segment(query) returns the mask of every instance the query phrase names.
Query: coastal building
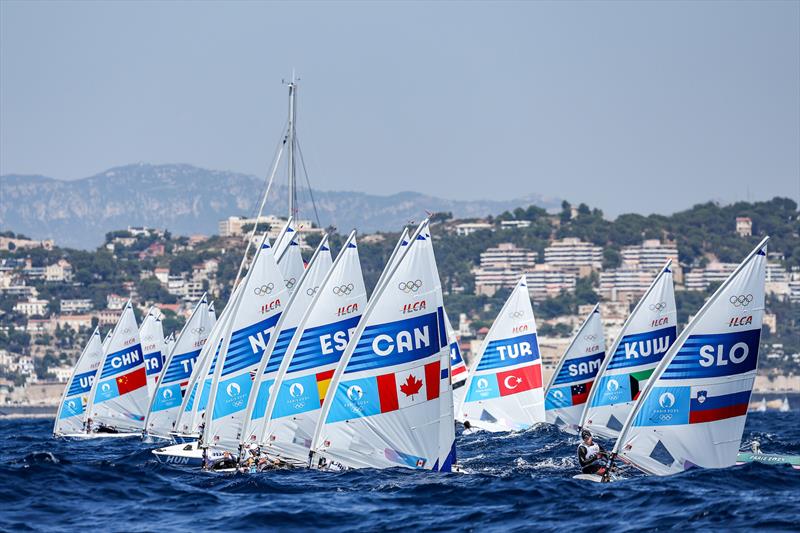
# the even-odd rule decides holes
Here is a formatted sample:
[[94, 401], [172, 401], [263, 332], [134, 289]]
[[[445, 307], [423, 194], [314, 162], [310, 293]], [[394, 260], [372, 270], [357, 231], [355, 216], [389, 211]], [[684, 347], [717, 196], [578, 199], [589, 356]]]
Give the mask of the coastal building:
[[162, 285], [166, 285], [169, 281], [169, 268], [163, 267], [156, 267], [153, 272], [156, 278]]
[[501, 243], [497, 247], [489, 248], [480, 254], [480, 267], [474, 270], [475, 280], [475, 293], [492, 296], [501, 288], [513, 288], [523, 273], [528, 270], [532, 270], [536, 265], [536, 252], [528, 249], [516, 247], [513, 243]]
[[517, 229], [530, 227], [532, 221], [528, 220], [504, 220], [500, 222], [501, 229]]
[[588, 275], [593, 271], [599, 271], [602, 267], [602, 248], [576, 238], [564, 238], [564, 239], [553, 241], [550, 246], [545, 248], [544, 259], [545, 264], [576, 272], [581, 277]]
[[455, 231], [458, 236], [467, 236], [479, 231], [488, 230], [493, 230], [494, 226], [488, 222], [482, 221], [478, 221], [476, 222], [469, 222], [457, 224], [455, 226]]
[[624, 247], [621, 249], [622, 267], [630, 270], [634, 270], [638, 269], [647, 272], [658, 272], [665, 265], [668, 260], [672, 260], [671, 270], [673, 271], [673, 277], [677, 283], [682, 283], [682, 272], [679, 263], [678, 250], [676, 244], [672, 243], [663, 243], [657, 239], [650, 239], [642, 242], [642, 245]]
[[25, 238], [0, 237], [0, 250], [9, 251], [13, 251], [22, 249], [41, 248], [51, 251], [54, 245], [54, 241], [50, 239], [46, 240], [33, 240]]
[[649, 270], [644, 270], [636, 266], [624, 266], [620, 268], [607, 270], [600, 273], [599, 282], [599, 292], [604, 298], [614, 302], [627, 302], [640, 297], [646, 292], [652, 282], [657, 271]]
[[695, 269], [685, 274], [684, 279], [684, 285], [687, 290], [700, 291], [706, 291], [711, 284], [718, 284], [724, 282], [739, 264], [735, 263], [729, 263], [713, 262], [708, 264], [705, 268]]
[[[256, 219], [255, 217], [249, 218], [238, 216], [231, 216], [223, 220], [218, 223], [218, 232], [221, 237], [233, 237], [244, 236], [247, 232], [252, 230], [253, 225], [257, 224], [265, 228], [269, 227], [268, 238], [275, 241], [281, 229], [286, 223], [287, 219], [273, 215], [263, 215]], [[309, 234], [314, 233], [321, 234], [325, 232], [322, 228], [315, 228], [311, 220], [307, 220], [295, 219], [295, 226], [298, 232]]]
[[45, 281], [52, 282], [68, 282], [72, 281], [73, 275], [73, 268], [71, 264], [64, 259], [60, 259], [59, 261], [51, 265], [45, 267], [44, 275]]
[[46, 314], [48, 304], [47, 300], [31, 298], [27, 300], [18, 302], [14, 305], [13, 310], [26, 316], [42, 316]]
[[60, 310], [62, 314], [76, 314], [88, 312], [93, 309], [93, 303], [91, 299], [62, 299], [60, 302]]
[[751, 218], [747, 217], [736, 217], [736, 233], [741, 237], [747, 237], [752, 236], [752, 222]]
[[107, 306], [106, 304], [107, 309], [112, 310], [120, 310], [124, 307], [128, 300], [128, 298], [124, 296], [118, 295], [113, 293], [109, 293], [106, 298]]
[[530, 296], [534, 299], [544, 299], [557, 296], [563, 292], [567, 292], [571, 293], [575, 291], [577, 279], [577, 272], [562, 268], [549, 264], [542, 265], [536, 265], [526, 273], [526, 277]]

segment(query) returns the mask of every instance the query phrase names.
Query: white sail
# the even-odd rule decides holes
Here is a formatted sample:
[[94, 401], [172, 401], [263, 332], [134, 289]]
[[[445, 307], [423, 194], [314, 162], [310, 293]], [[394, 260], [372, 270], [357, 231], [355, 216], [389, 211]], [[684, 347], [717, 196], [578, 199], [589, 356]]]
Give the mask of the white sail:
[[206, 413], [206, 421], [203, 437], [204, 444], [232, 450], [238, 449], [243, 423], [243, 416], [251, 391], [256, 370], [275, 331], [275, 327], [285, 308], [289, 293], [265, 234], [251, 266], [242, 282], [242, 288], [238, 291], [236, 300], [230, 303], [232, 307], [231, 318], [224, 331], [214, 372]]
[[605, 356], [605, 341], [599, 306], [598, 303], [587, 317], [573, 338], [556, 367], [545, 392], [545, 401], [546, 421], [568, 432], [577, 433], [579, 428], [584, 407]]
[[432, 247], [427, 245], [428, 220], [421, 224], [374, 293], [331, 381], [330, 392], [325, 398], [312, 442], [312, 467], [319, 468], [405, 467], [430, 470], [437, 466], [441, 449], [441, 422], [440, 391], [442, 351], [447, 350], [441, 287]]
[[182, 329], [164, 365], [164, 369], [150, 404], [145, 423], [145, 428], [148, 433], [155, 436], [168, 437], [176, 428], [175, 424], [181, 407], [194, 366], [211, 331], [211, 316], [208, 311], [208, 302], [205, 293], [198, 303]]
[[278, 266], [283, 278], [285, 286], [291, 293], [301, 278], [305, 269], [300, 247], [296, 239], [297, 234], [292, 227], [286, 227], [286, 236], [284, 238], [287, 242], [285, 249], [281, 250], [275, 256], [278, 260]]
[[143, 429], [148, 400], [146, 372], [136, 320], [131, 302], [128, 301], [114, 330], [104, 355], [99, 376], [91, 391], [87, 418], [94, 423], [122, 432], [137, 432]]
[[[302, 318], [312, 302], [332, 264], [327, 234], [325, 234], [317, 247], [305, 270], [295, 284], [295, 288], [286, 305], [286, 309], [276, 325], [275, 332], [267, 345], [264, 355], [255, 371], [255, 382], [253, 388], [256, 392], [249, 397], [243, 420], [242, 443], [256, 443], [263, 437], [266, 421], [265, 413], [273, 388], [274, 382], [290, 342]], [[290, 245], [284, 257], [293, 251]], [[290, 255], [287, 260], [292, 260]]]
[[114, 328], [111, 328], [107, 333], [103, 341], [102, 346], [102, 350], [104, 354], [107, 352], [109, 344], [110, 343]]
[[215, 305], [213, 301], [209, 304], [208, 309], [210, 324], [211, 328], [213, 328], [216, 322], [217, 318], [216, 314]]
[[95, 328], [79, 358], [67, 383], [59, 405], [54, 427], [54, 435], [74, 434], [84, 432], [85, 426], [85, 411], [92, 385], [95, 381], [103, 356], [102, 345], [99, 328]]
[[500, 311], [483, 343], [480, 353], [471, 366], [465, 387], [467, 392], [459, 410], [459, 416], [475, 427], [491, 431], [522, 430], [545, 420], [542, 372], [536, 325], [525, 275], [523, 275]]
[[627, 416], [652, 373], [676, 338], [677, 318], [672, 273], [669, 260], [642, 297], [624, 324], [619, 334], [611, 346], [598, 374], [585, 406], [580, 425], [603, 437], [612, 438], [617, 437]]
[[[450, 356], [449, 362], [451, 370], [451, 382], [454, 408], [457, 408], [462, 403], [465, 396], [466, 389], [465, 387], [468, 374], [468, 368], [461, 352], [458, 340], [446, 313], [445, 316], [445, 323]], [[456, 411], [456, 419], [463, 422], [458, 416]]]
[[289, 245], [297, 236], [296, 228], [294, 223], [294, 219], [291, 215], [281, 229], [273, 245], [275, 258], [279, 258], [282, 257]]
[[738, 267], [710, 298], [681, 333], [654, 373], [628, 417], [614, 450], [621, 457], [643, 471], [658, 475], [672, 474], [697, 466], [705, 468], [719, 468], [735, 465], [757, 369], [759, 344], [764, 311], [765, 293], [766, 237]]
[[157, 308], [151, 307], [140, 326], [140, 335], [145, 363], [148, 385], [148, 393], [151, 398], [156, 390], [156, 385], [163, 368], [165, 359], [167, 354], [162, 324], [161, 322], [160, 313]]
[[273, 388], [277, 393], [270, 395], [265, 413], [266, 425], [263, 435], [259, 440], [265, 444], [267, 453], [296, 463], [307, 464], [312, 437], [319, 418], [320, 408], [325, 398], [332, 375], [366, 306], [367, 296], [354, 232], [352, 232], [322, 282], [313, 290], [314, 296], [295, 330], [276, 375]]

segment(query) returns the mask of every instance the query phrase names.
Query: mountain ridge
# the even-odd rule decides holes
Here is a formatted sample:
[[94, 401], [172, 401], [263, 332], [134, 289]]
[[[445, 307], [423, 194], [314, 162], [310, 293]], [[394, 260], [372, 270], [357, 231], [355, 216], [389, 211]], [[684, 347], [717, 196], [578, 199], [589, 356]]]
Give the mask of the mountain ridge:
[[[53, 238], [59, 245], [88, 249], [101, 245], [106, 232], [131, 226], [163, 227], [177, 234], [216, 234], [219, 220], [234, 215], [253, 216], [265, 187], [265, 179], [238, 172], [207, 169], [188, 164], [158, 164], [136, 163], [112, 168], [95, 175], [74, 180], [66, 180], [40, 175], [8, 174], [0, 176], [0, 227], [24, 234], [36, 239]], [[425, 211], [450, 211], [458, 218], [480, 217], [534, 204], [546, 208], [556, 208], [561, 201], [533, 194], [510, 200], [450, 200], [412, 191], [400, 191], [385, 196], [354, 191], [314, 189], [313, 193], [322, 226], [333, 225], [342, 229], [357, 228], [363, 232], [394, 230], [409, 220], [421, 218]], [[274, 184], [264, 213], [284, 214], [287, 203], [287, 187]], [[297, 190], [300, 218], [316, 219], [307, 190]]]

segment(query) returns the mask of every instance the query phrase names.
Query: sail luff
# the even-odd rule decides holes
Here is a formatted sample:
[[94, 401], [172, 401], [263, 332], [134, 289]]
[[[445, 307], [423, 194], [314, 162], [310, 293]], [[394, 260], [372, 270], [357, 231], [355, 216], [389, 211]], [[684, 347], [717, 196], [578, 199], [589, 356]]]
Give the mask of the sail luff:
[[[73, 385], [73, 382], [78, 375], [78, 371], [85, 359], [90, 353], [95, 343], [100, 346], [101, 353], [102, 355], [102, 344], [100, 340], [99, 326], [96, 326], [94, 330], [77, 360], [69, 379], [67, 381], [61, 396], [54, 424], [53, 434], [57, 435], [61, 433], [60, 429], [62, 425], [62, 414], [67, 396]], [[96, 381], [100, 367], [98, 363], [98, 367], [94, 371], [94, 375], [91, 381], [92, 385]], [[85, 421], [85, 416], [86, 410], [79, 414], [82, 414], [82, 422]], [[91, 393], [91, 385], [89, 391]]]

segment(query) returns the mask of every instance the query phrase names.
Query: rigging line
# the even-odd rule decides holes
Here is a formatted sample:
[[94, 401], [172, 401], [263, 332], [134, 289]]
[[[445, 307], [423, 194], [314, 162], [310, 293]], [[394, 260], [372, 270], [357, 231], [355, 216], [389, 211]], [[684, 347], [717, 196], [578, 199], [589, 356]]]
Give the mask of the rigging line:
[[251, 246], [257, 230], [258, 228], [258, 220], [260, 217], [273, 183], [283, 151], [283, 143], [282, 143], [273, 167], [266, 190], [261, 202], [254, 226], [248, 238], [247, 244], [244, 255], [240, 264], [234, 284], [232, 288], [232, 294], [239, 282], [247, 257], [248, 252]]
[[[288, 120], [285, 122], [274, 151], [272, 161], [276, 161], [276, 165], [280, 160], [280, 152], [285, 144], [286, 143], [287, 135], [286, 131], [288, 126]], [[261, 215], [265, 200], [264, 200], [255, 216], [255, 223], [254, 228], [257, 228], [259, 219]], [[269, 181], [265, 179], [265, 186], [262, 190], [263, 198], [266, 199], [269, 191]], [[251, 238], [246, 248], [243, 258], [243, 264], [247, 265], [247, 254], [250, 246], [249, 243], [253, 239], [251, 234]], [[235, 287], [238, 282], [239, 277], [242, 271], [241, 265], [233, 287]], [[249, 211], [252, 215], [253, 210]], [[256, 204], [252, 205], [254, 209]]]
[[300, 146], [299, 139], [295, 133], [295, 139], [300, 161], [306, 181], [314, 212], [317, 224], [321, 228], [321, 223], [314, 198], [312, 189], [310, 185], [310, 182], [306, 167], [302, 150]]

